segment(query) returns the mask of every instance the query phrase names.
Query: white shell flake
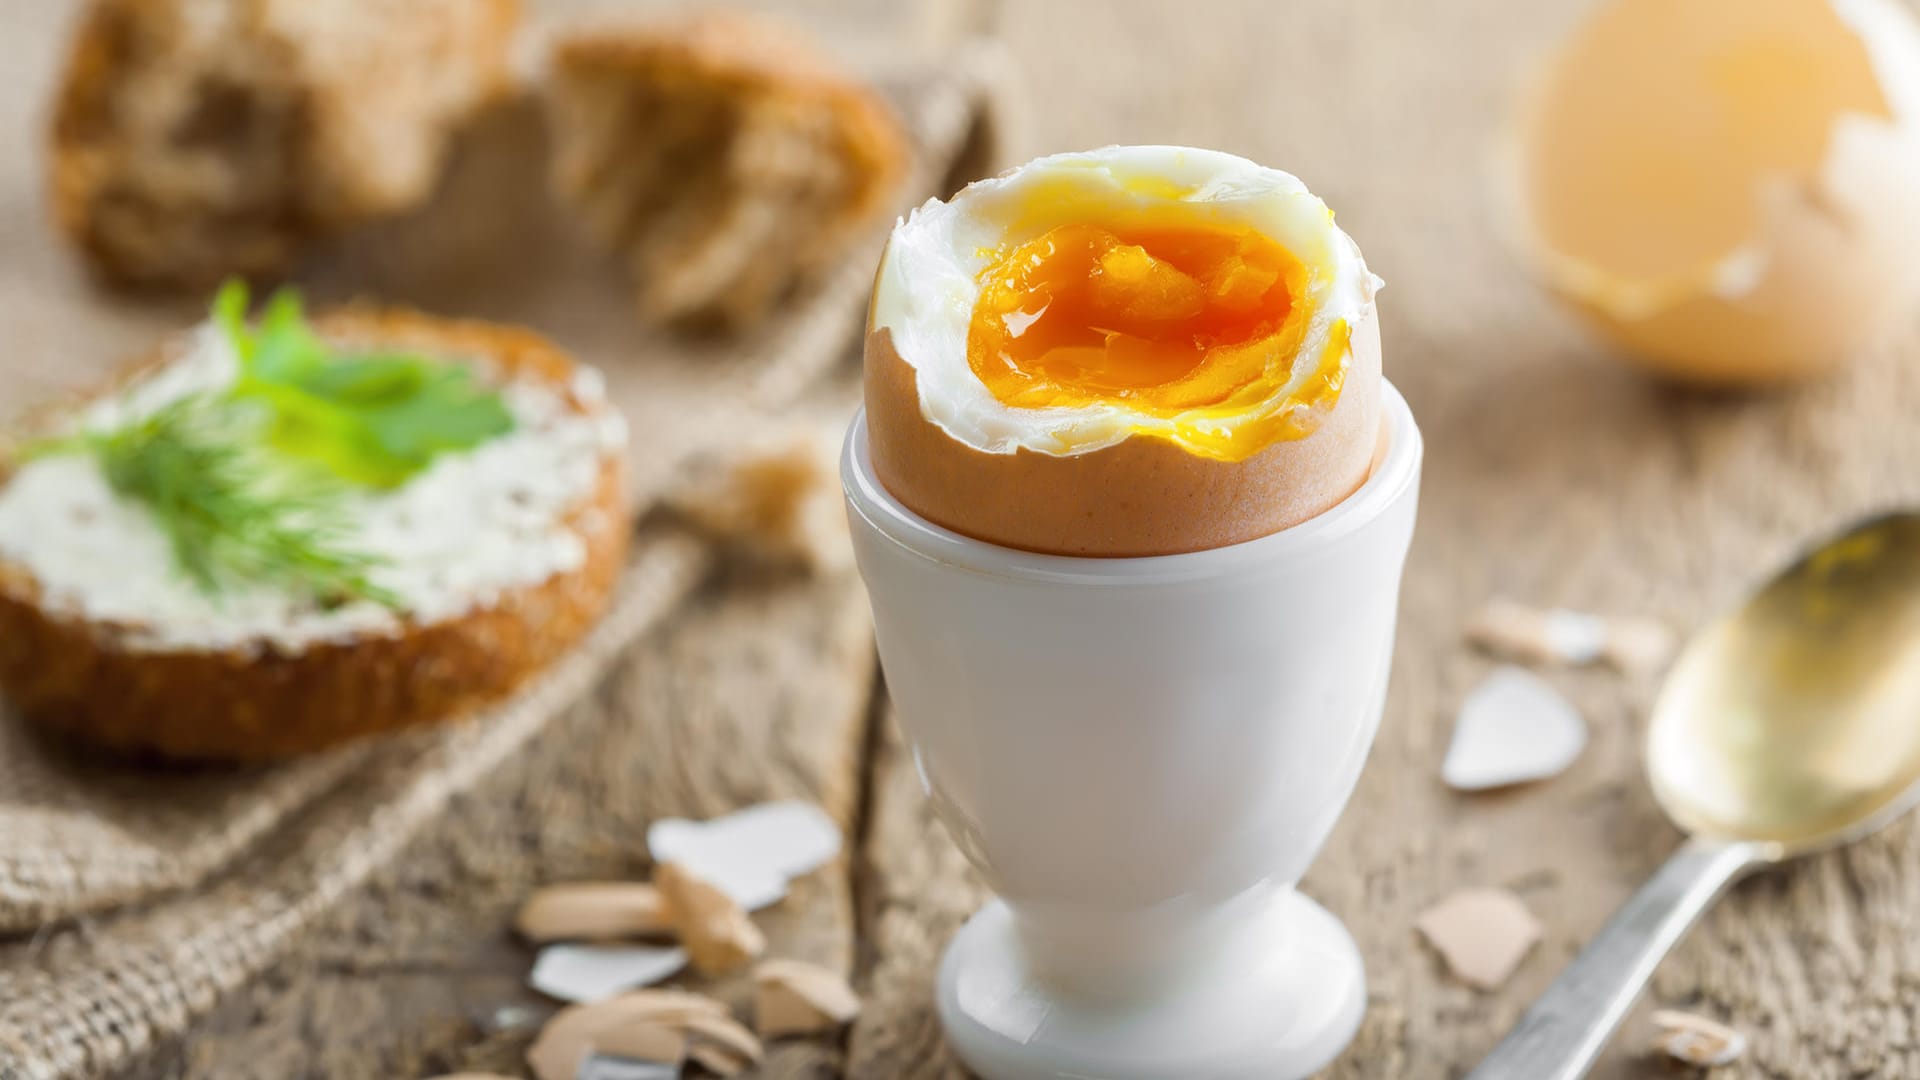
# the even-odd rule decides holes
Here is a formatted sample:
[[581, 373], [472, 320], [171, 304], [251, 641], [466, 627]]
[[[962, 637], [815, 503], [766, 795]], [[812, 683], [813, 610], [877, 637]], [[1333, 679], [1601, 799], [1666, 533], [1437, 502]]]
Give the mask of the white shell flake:
[[590, 1002], [609, 997], [622, 991], [650, 985], [670, 977], [686, 967], [688, 955], [682, 948], [658, 946], [615, 946], [562, 944], [549, 946], [541, 950], [529, 978], [529, 985], [543, 993], [568, 1002]]
[[577, 1073], [569, 1080], [678, 1080], [683, 1074], [679, 1063], [664, 1063], [593, 1054], [582, 1062]]
[[788, 880], [823, 866], [839, 854], [843, 842], [839, 828], [818, 806], [797, 800], [762, 804], [704, 822], [663, 818], [648, 829], [648, 848], [655, 863], [675, 862], [723, 890], [746, 910], [759, 910], [784, 898]]
[[1454, 789], [1476, 791], [1545, 779], [1557, 775], [1577, 759], [1588, 741], [1586, 722], [1570, 702], [1537, 676], [1514, 666], [1497, 668], [1467, 696], [1458, 713], [1453, 737], [1441, 770], [1444, 781]]

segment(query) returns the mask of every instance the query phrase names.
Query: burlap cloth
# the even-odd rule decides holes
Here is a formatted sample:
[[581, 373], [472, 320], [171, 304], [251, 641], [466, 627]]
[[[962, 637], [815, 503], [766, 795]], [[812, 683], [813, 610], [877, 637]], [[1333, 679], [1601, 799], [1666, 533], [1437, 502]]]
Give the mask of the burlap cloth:
[[[703, 544], [667, 520], [644, 523], [610, 613], [584, 644], [505, 705], [454, 729], [360, 745], [283, 766], [243, 770], [158, 770], [91, 760], [45, 743], [0, 711], [0, 1078], [35, 1080], [103, 1072], [186, 1026], [225, 993], [267, 968], [318, 915], [387, 860], [449, 801], [541, 731], [553, 714], [588, 689], [609, 659], [664, 615], [699, 579], [710, 558]], [[584, 252], [545, 198], [538, 112], [524, 101], [502, 109], [466, 136], [441, 197], [421, 215], [350, 240], [301, 276], [316, 299], [358, 295], [532, 325], [601, 367], [632, 424], [636, 506], [649, 507], [692, 454], [721, 451], [728, 436], [785, 403], [846, 355], [856, 332], [880, 234], [818, 290], [748, 340], [691, 342], [641, 332], [619, 270]], [[37, 205], [35, 155], [14, 154], [0, 177], [0, 311], [16, 331], [16, 354], [0, 367], [0, 404], [13, 406], [74, 379], [74, 367], [103, 367], [161, 328], [192, 316], [192, 307], [135, 305], [90, 293], [48, 235]], [[920, 152], [910, 202], [975, 173], [994, 157], [998, 54], [978, 45], [910, 71], [898, 61], [875, 73], [914, 133]], [[44, 39], [47, 19], [15, 10], [0, 18], [0, 30], [31, 30]], [[0, 130], [32, 132], [29, 116], [10, 99]], [[37, 931], [76, 918], [85, 932], [49, 939]]]

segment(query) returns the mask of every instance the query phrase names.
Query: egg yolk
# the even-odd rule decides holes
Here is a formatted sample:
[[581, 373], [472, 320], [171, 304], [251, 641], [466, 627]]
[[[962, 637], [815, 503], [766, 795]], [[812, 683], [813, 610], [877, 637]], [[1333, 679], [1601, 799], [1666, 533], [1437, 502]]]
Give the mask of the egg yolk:
[[[1148, 428], [1203, 456], [1239, 461], [1277, 440], [1307, 434], [1294, 409], [1269, 409], [1261, 418], [1237, 423], [1293, 381], [1293, 364], [1306, 328], [1307, 268], [1279, 243], [1249, 227], [1202, 223], [1061, 224], [1032, 239], [997, 250], [979, 277], [981, 291], [973, 309], [968, 336], [968, 364], [996, 399], [1010, 406], [1040, 409], [1118, 403], [1139, 414], [1177, 421], [1173, 432]], [[1337, 396], [1347, 360], [1345, 324], [1341, 324], [1321, 370], [1296, 392], [1302, 405], [1315, 406]]]

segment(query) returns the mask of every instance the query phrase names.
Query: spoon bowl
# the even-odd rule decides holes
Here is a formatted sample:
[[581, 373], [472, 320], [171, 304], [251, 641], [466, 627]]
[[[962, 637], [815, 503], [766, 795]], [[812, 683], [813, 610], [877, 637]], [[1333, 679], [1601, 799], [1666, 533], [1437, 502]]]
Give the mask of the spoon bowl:
[[1692, 639], [1671, 669], [1649, 720], [1645, 762], [1656, 801], [1690, 837], [1625, 905], [1472, 1074], [1468, 1080], [1572, 1080], [1584, 1076], [1662, 958], [1727, 886], [1754, 868], [1864, 838], [1920, 802], [1920, 514], [1899, 511], [1863, 521], [1818, 545]]
[[1674, 823], [1696, 836], [1761, 842], [1774, 860], [1847, 842], [1876, 829], [1920, 798], [1920, 515], [1901, 513], [1868, 520], [1821, 545], [1778, 575], [1740, 608], [1720, 618], [1692, 640], [1671, 671], [1651, 715], [1645, 759], [1654, 795]]

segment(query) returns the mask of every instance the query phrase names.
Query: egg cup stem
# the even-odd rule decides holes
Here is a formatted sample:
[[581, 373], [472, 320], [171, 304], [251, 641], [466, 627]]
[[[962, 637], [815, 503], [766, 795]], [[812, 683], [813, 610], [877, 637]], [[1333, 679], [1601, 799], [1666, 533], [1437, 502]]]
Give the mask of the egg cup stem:
[[862, 416], [851, 427], [841, 463], [857, 557], [870, 594], [886, 682], [937, 815], [1000, 896], [962, 929], [943, 960], [938, 991], [943, 1026], [963, 1061], [988, 1080], [1052, 1077], [1304, 1077], [1326, 1065], [1352, 1037], [1364, 1007], [1364, 974], [1352, 940], [1337, 919], [1293, 890], [1326, 839], [1353, 789], [1383, 710], [1400, 581], [1416, 511], [1422, 440], [1403, 398], [1384, 387], [1387, 450], [1362, 488], [1328, 512], [1267, 537], [1211, 550], [1146, 558], [1073, 558], [1001, 548], [936, 526], [909, 511], [874, 478]]

